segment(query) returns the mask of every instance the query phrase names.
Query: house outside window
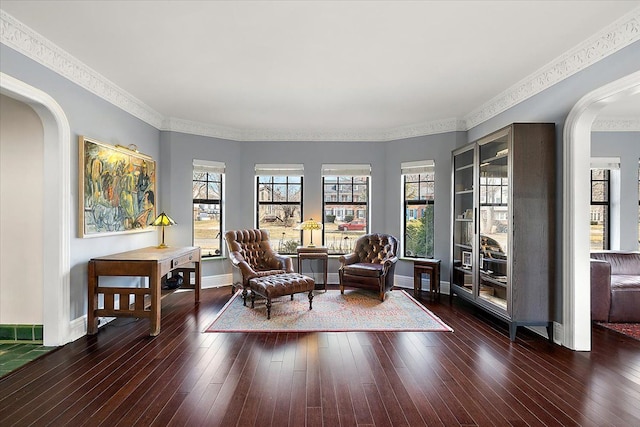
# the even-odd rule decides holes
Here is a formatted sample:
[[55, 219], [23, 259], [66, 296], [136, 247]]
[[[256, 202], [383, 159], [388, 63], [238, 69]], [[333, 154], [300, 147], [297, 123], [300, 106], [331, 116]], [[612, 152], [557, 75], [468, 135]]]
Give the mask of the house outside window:
[[592, 168], [590, 183], [591, 187], [590, 218], [590, 250], [610, 250], [610, 170], [605, 168]]
[[298, 227], [303, 217], [303, 165], [298, 164], [290, 165], [275, 165], [257, 164], [256, 169], [256, 198], [257, 202], [256, 217], [257, 228], [269, 230], [272, 247], [276, 251], [283, 254], [295, 254], [297, 246], [302, 245], [302, 232]]
[[434, 219], [435, 173], [434, 162], [430, 160], [421, 161], [403, 162], [401, 165], [403, 189], [402, 193], [404, 214], [403, 218], [402, 249], [404, 257], [411, 258], [433, 258], [434, 248]]
[[336, 164], [338, 165], [322, 165], [323, 202], [323, 243], [328, 249], [329, 254], [342, 254], [351, 252], [357, 239], [369, 232], [369, 210], [371, 165], [362, 165]]
[[203, 258], [221, 257], [222, 253], [223, 208], [224, 190], [223, 184], [225, 169], [225, 163], [201, 160], [193, 160], [193, 234], [192, 239], [193, 245], [201, 247], [201, 254]]

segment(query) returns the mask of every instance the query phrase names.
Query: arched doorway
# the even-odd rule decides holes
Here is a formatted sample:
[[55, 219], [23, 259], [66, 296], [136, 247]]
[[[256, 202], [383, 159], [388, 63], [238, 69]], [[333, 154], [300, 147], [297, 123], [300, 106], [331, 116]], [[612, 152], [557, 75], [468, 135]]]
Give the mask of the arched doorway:
[[574, 350], [591, 351], [591, 342], [589, 239], [589, 190], [586, 184], [590, 166], [591, 146], [591, 128], [594, 120], [602, 108], [623, 98], [640, 93], [640, 72], [636, 72], [591, 92], [579, 100], [569, 113], [565, 123], [563, 142], [563, 192], [565, 201], [563, 211], [563, 324], [564, 333], [562, 344]]
[[70, 129], [68, 121], [61, 107], [52, 97], [41, 91], [4, 73], [0, 73], [0, 93], [29, 105], [34, 109], [42, 121], [44, 132], [44, 197], [43, 204], [47, 219], [44, 223], [43, 236], [43, 295], [44, 299], [43, 318], [44, 346], [58, 346], [69, 342], [70, 308], [70, 225], [71, 221], [70, 152]]

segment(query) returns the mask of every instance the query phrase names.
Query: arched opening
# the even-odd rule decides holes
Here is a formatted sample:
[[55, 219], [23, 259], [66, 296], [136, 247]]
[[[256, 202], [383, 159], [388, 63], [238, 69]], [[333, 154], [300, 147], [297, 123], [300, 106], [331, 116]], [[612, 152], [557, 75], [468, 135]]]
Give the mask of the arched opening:
[[43, 216], [47, 219], [43, 225], [43, 302], [44, 346], [58, 346], [69, 342], [70, 308], [70, 224], [71, 220], [70, 211], [71, 192], [70, 181], [70, 129], [68, 121], [60, 105], [47, 94], [8, 75], [0, 72], [0, 93], [29, 105], [34, 109], [42, 121], [44, 133], [44, 185]]
[[575, 350], [590, 351], [591, 345], [589, 238], [589, 189], [587, 185], [590, 167], [591, 147], [591, 129], [594, 119], [604, 107], [623, 98], [640, 93], [640, 71], [590, 92], [579, 100], [570, 112], [566, 120], [564, 130], [563, 163], [563, 190], [564, 194], [563, 221], [563, 326], [564, 330], [563, 345]]

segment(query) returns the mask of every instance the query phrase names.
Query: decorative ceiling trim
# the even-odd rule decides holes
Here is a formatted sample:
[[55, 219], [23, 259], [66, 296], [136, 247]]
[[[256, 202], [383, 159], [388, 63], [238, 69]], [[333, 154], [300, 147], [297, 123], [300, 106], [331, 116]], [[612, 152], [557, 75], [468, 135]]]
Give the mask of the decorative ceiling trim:
[[334, 130], [289, 130], [267, 129], [255, 129], [239, 130], [214, 126], [182, 119], [171, 118], [163, 120], [161, 131], [172, 131], [237, 141], [365, 141], [376, 142], [389, 141], [435, 134], [466, 130], [464, 121], [455, 118], [451, 118], [413, 125], [399, 127], [387, 130], [362, 130], [356, 129]]
[[172, 131], [238, 141], [388, 141], [456, 131], [465, 131], [493, 117], [630, 44], [640, 39], [640, 7], [635, 9], [598, 33], [473, 111], [463, 118], [451, 118], [382, 130], [290, 130], [268, 129], [237, 129], [164, 116], [150, 107], [38, 33], [0, 9], [0, 42], [48, 68], [159, 130]]
[[640, 6], [622, 17], [601, 31], [541, 68], [465, 116], [468, 130], [484, 122], [578, 72], [640, 39]]
[[592, 126], [592, 132], [640, 132], [640, 117], [599, 117], [594, 122]]
[[132, 115], [157, 128], [161, 125], [163, 116], [129, 93], [38, 33], [22, 23], [4, 11], [0, 9], [0, 42], [37, 62]]
[[165, 118], [162, 122], [158, 129], [162, 131], [170, 131], [196, 135], [231, 140], [240, 141], [242, 136], [242, 131], [235, 129], [212, 125], [183, 119], [173, 118]]

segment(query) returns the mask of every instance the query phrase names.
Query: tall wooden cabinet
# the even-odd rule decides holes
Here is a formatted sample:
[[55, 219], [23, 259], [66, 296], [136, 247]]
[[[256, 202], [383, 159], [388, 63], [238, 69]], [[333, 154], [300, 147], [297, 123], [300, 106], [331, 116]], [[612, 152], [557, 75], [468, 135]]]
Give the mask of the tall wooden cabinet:
[[515, 123], [452, 152], [452, 229], [450, 294], [467, 300], [509, 323], [511, 341], [515, 340], [518, 326], [546, 326], [550, 340], [552, 336], [552, 313], [555, 277], [555, 186], [556, 180], [555, 131], [554, 124]]

